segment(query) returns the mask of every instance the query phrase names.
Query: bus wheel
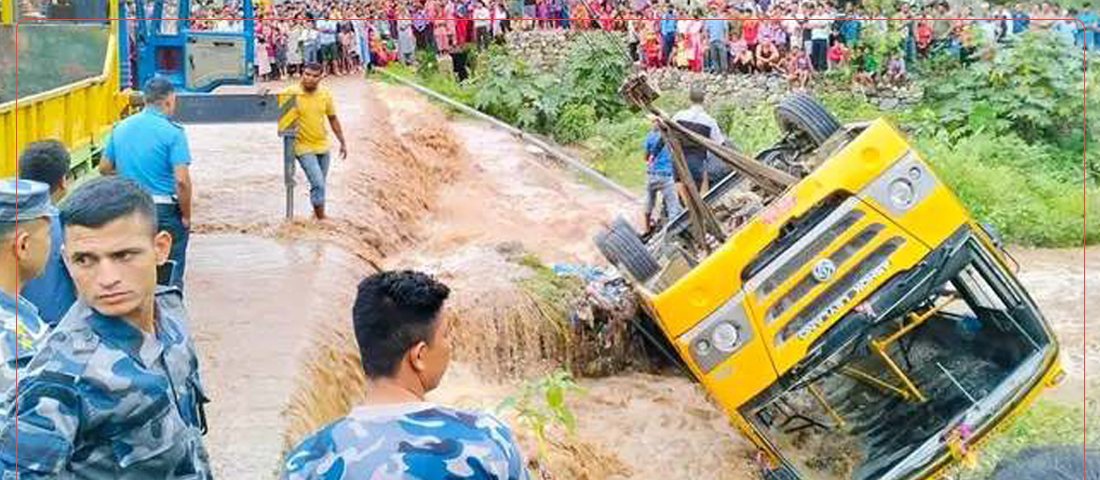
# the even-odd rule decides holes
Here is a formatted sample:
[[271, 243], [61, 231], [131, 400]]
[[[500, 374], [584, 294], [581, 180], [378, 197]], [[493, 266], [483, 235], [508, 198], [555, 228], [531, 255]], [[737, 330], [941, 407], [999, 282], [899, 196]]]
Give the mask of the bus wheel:
[[620, 218], [613, 223], [611, 228], [602, 232], [596, 236], [595, 242], [599, 250], [610, 263], [618, 268], [626, 270], [635, 280], [643, 282], [657, 274], [660, 269], [658, 262], [647, 249], [640, 237], [629, 224]]
[[841, 123], [816, 100], [807, 94], [798, 93], [786, 97], [776, 108], [775, 113], [778, 125], [783, 132], [799, 137], [808, 138], [812, 143], [813, 148], [820, 146], [832, 135], [841, 128]]
[[791, 163], [792, 158], [795, 157], [795, 153], [783, 148], [773, 148], [760, 152], [757, 156], [757, 160], [762, 163], [800, 178], [806, 175], [802, 168]]

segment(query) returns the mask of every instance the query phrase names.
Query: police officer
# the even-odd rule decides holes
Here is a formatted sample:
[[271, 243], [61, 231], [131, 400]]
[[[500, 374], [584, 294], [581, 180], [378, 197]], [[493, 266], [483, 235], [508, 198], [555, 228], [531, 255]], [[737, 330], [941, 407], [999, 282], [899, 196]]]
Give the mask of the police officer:
[[39, 348], [48, 328], [40, 318], [36, 307], [18, 294], [27, 282], [41, 273], [46, 263], [51, 246], [50, 229], [50, 219], [56, 216], [56, 210], [50, 202], [48, 187], [41, 183], [22, 180], [6, 179], [0, 181], [0, 328], [0, 392], [8, 390], [15, 381], [17, 370], [22, 371]]
[[449, 288], [421, 272], [393, 271], [373, 275], [360, 283], [353, 310], [354, 329], [368, 383], [365, 404], [306, 439], [287, 456], [282, 475], [285, 480], [346, 480], [372, 478], [410, 478], [421, 479], [474, 478], [486, 480], [525, 480], [529, 478], [523, 458], [508, 427], [490, 414], [454, 409], [425, 402], [425, 394], [437, 387], [449, 364], [452, 323], [441, 311], [449, 292]]
[[209, 461], [200, 435], [205, 431], [202, 390], [197, 359], [188, 331], [186, 315], [178, 288], [156, 286], [156, 266], [168, 259], [172, 236], [157, 229], [155, 205], [149, 195], [130, 180], [105, 176], [78, 187], [60, 207], [65, 236], [64, 258], [78, 290], [78, 300], [57, 327], [46, 337], [41, 349], [20, 376], [18, 388], [9, 390], [0, 404], [0, 469], [7, 475], [13, 472], [26, 480], [39, 478], [138, 479], [211, 479]]
[[[63, 242], [63, 234], [59, 218], [55, 215], [51, 220], [50, 230], [51, 244], [49, 255], [42, 273], [40, 277], [27, 281], [20, 294], [39, 309], [41, 319], [49, 326], [55, 326], [76, 300], [75, 287], [61, 257]], [[19, 159], [20, 178], [44, 183], [49, 186], [51, 200], [54, 204], [64, 197], [67, 191], [67, 176], [71, 162], [71, 158], [65, 146], [57, 140], [45, 140], [29, 144], [24, 150]]]
[[151, 195], [156, 205], [158, 228], [169, 233], [173, 239], [170, 257], [174, 264], [170, 283], [182, 289], [192, 214], [192, 184], [189, 172], [191, 157], [188, 143], [183, 127], [169, 119], [176, 111], [176, 89], [169, 80], [156, 76], [147, 82], [144, 88], [145, 107], [142, 112], [118, 123], [107, 142], [99, 170], [104, 175], [117, 174], [135, 181]]

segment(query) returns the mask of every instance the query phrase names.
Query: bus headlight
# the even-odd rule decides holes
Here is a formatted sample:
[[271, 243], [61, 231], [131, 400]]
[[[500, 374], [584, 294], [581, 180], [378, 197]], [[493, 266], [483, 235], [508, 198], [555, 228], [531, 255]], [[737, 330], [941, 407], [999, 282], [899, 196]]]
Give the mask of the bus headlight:
[[737, 327], [728, 322], [722, 322], [715, 327], [711, 335], [711, 339], [714, 346], [718, 350], [726, 353], [730, 353], [734, 351], [738, 343], [740, 335]]
[[709, 339], [704, 338], [699, 340], [695, 344], [695, 349], [696, 353], [702, 356], [709, 355], [711, 352], [711, 343]]
[[678, 338], [676, 342], [685, 347], [692, 361], [706, 374], [743, 348], [752, 338], [752, 330], [743, 303], [744, 295], [739, 293]]
[[871, 199], [889, 211], [891, 215], [902, 215], [915, 206], [932, 193], [936, 185], [935, 177], [925, 164], [920, 161], [914, 152], [909, 151], [860, 192], [860, 196], [866, 200]]
[[908, 178], [898, 178], [891, 182], [889, 188], [889, 199], [896, 208], [905, 209], [912, 205], [915, 195], [915, 191], [913, 185]]

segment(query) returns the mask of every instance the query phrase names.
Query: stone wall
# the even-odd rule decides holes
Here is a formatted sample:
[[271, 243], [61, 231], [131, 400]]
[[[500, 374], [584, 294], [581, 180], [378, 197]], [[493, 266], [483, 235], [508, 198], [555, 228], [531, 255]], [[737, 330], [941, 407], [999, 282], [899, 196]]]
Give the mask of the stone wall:
[[[649, 72], [654, 85], [664, 92], [680, 91], [686, 93], [692, 84], [703, 83], [710, 99], [730, 101], [748, 108], [763, 102], [770, 104], [778, 103], [790, 90], [787, 80], [779, 75], [742, 75], [738, 74], [718, 75], [674, 69], [661, 69]], [[552, 31], [536, 30], [523, 32], [519, 31], [510, 33], [506, 43], [513, 54], [526, 60], [529, 65], [541, 70], [551, 71], [566, 60], [571, 43], [586, 41], [580, 35], [607, 35], [603, 32], [591, 31], [584, 34], [573, 31]], [[904, 108], [920, 101], [922, 92], [915, 85], [901, 90], [887, 89], [865, 93], [867, 100], [886, 110]], [[816, 88], [831, 91], [849, 91], [851, 85], [819, 84]], [[622, 33], [615, 33], [621, 37], [626, 38]]]

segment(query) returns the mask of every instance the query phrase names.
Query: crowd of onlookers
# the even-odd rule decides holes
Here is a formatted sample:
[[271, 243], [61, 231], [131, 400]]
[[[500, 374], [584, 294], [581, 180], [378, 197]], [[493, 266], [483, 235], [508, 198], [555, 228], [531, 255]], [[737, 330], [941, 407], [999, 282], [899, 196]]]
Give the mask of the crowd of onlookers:
[[[1072, 46], [1080, 36], [1076, 23], [1067, 18], [1077, 14], [1049, 4], [991, 8], [987, 5], [955, 9], [945, 1], [918, 6], [902, 3], [897, 12], [885, 14], [867, 11], [854, 3], [839, 7], [825, 1], [758, 0], [734, 5], [713, 4], [689, 12], [691, 19], [670, 4], [644, 11], [653, 20], [628, 25], [629, 37], [637, 52], [639, 61], [652, 68], [671, 66], [696, 71], [754, 73], [781, 73], [797, 85], [806, 86], [816, 74], [838, 67], [851, 67], [854, 82], [867, 86], [878, 81], [899, 85], [908, 79], [908, 65], [937, 51], [943, 51], [963, 61], [970, 61], [1030, 29], [1052, 30]], [[896, 47], [883, 51], [873, 42], [861, 41], [873, 35], [894, 35]], [[1030, 19], [1066, 17], [1061, 20], [1034, 20]]]
[[[1029, 30], [1048, 30], [1071, 46], [1092, 45], [1100, 34], [1100, 18], [1090, 10], [1079, 12], [1049, 3], [1005, 6], [981, 5], [954, 7], [943, 0], [922, 4], [901, 3], [895, 12], [873, 12], [855, 1], [839, 5], [827, 0], [712, 0], [707, 3], [628, 0], [292, 0], [257, 6], [257, 17], [276, 20], [257, 23], [257, 63], [266, 79], [299, 73], [302, 65], [312, 62], [322, 63], [330, 74], [345, 74], [392, 62], [415, 63], [417, 50], [456, 55], [456, 63], [466, 64], [465, 51], [469, 48], [485, 49], [491, 42], [503, 42], [507, 31], [537, 29], [604, 30], [625, 33], [633, 61], [647, 68], [676, 68], [699, 72], [785, 75], [796, 86], [806, 87], [821, 73], [834, 68], [848, 68], [854, 82], [863, 86], [906, 83], [913, 63], [939, 50], [966, 62], [990, 55], [1001, 45]], [[199, 6], [193, 12], [195, 28], [219, 30], [240, 29], [236, 6]], [[897, 47], [884, 50], [868, 37], [891, 35]], [[1082, 29], [1073, 18], [1083, 21]]]

